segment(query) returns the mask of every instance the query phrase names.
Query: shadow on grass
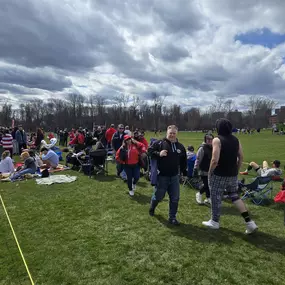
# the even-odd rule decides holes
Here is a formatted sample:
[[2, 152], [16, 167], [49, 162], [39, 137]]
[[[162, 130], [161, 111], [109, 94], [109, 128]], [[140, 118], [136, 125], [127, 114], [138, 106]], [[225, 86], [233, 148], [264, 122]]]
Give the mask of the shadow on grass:
[[223, 232], [239, 237], [246, 242], [251, 244], [256, 247], [264, 250], [270, 252], [275, 252], [283, 254], [285, 253], [285, 240], [275, 236], [262, 232], [259, 231], [251, 235], [246, 235], [243, 233], [234, 231], [227, 229], [223, 228]]
[[140, 193], [138, 192], [136, 192], [134, 196], [132, 197], [132, 201], [133, 200], [142, 205], [150, 204], [151, 197]]
[[99, 174], [97, 175], [93, 175], [92, 178], [101, 182], [111, 182], [116, 180], [116, 176], [114, 175], [105, 175]]
[[156, 216], [155, 216], [160, 223], [172, 230], [173, 235], [186, 238], [190, 240], [194, 240], [205, 243], [217, 243], [232, 244], [233, 242], [229, 239], [229, 235], [220, 230], [212, 230], [205, 228], [195, 226], [191, 224], [183, 224], [183, 223], [178, 226], [172, 225], [168, 223], [168, 220], [163, 217], [159, 215], [158, 215]]
[[137, 184], [137, 186], [142, 187], [147, 187], [148, 185], [148, 183], [144, 181], [138, 181]]

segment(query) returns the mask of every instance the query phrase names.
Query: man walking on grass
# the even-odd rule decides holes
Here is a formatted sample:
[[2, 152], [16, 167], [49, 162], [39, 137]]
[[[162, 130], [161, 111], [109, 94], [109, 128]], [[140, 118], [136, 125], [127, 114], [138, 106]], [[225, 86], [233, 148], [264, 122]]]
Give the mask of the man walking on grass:
[[176, 217], [177, 212], [180, 193], [179, 174], [187, 175], [187, 160], [186, 151], [183, 145], [178, 142], [177, 138], [178, 128], [172, 125], [167, 128], [167, 134], [165, 139], [157, 141], [153, 145], [149, 147], [149, 154], [152, 159], [157, 159], [157, 163], [158, 173], [156, 189], [151, 200], [151, 206], [150, 204], [149, 215], [154, 216], [155, 209], [158, 203], [162, 201], [167, 191], [169, 198], [169, 223], [175, 225], [180, 225]]
[[216, 123], [217, 133], [218, 131], [218, 137], [213, 139], [213, 148], [212, 157], [209, 170], [209, 183], [211, 198], [211, 219], [202, 223], [203, 225], [212, 229], [219, 229], [220, 224], [219, 224], [221, 209], [222, 197], [225, 190], [227, 190], [229, 197], [238, 209], [245, 221], [246, 225], [246, 234], [250, 234], [256, 231], [258, 227], [251, 219], [248, 211], [243, 201], [239, 198], [238, 191], [238, 172], [242, 164], [243, 156], [242, 146], [237, 138], [232, 135], [232, 125], [228, 119], [219, 119]]

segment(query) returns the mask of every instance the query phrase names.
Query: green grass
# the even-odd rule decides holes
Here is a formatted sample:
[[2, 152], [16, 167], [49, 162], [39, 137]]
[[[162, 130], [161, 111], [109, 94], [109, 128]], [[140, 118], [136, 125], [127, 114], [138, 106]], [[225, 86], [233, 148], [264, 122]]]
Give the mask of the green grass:
[[[153, 190], [145, 180], [141, 179], [134, 198], [128, 197], [126, 185], [114, 176], [115, 171], [112, 165], [109, 176], [92, 179], [72, 171], [64, 173], [78, 175], [78, 179], [75, 183], [49, 186], [37, 186], [33, 180], [16, 183], [0, 183], [0, 190], [31, 272], [36, 284], [56, 285], [63, 284], [110, 284], [114, 285], [133, 284], [243, 284], [284, 284], [285, 240], [283, 218], [283, 206], [272, 203], [268, 206], [256, 206], [249, 202], [247, 204], [261, 231], [252, 236], [245, 236], [243, 220], [232, 205], [226, 201], [223, 205], [221, 224], [221, 230], [213, 232], [202, 227], [201, 222], [209, 217], [209, 208], [195, 204], [195, 191], [188, 188], [182, 188], [178, 217], [183, 224], [179, 227], [167, 226], [168, 206], [168, 196], [158, 207], [156, 217], [148, 217], [148, 205]], [[0, 210], [0, 284], [30, 284], [1, 205]], [[244, 149], [246, 161], [254, 160], [260, 164], [264, 159], [271, 161], [277, 158], [285, 165], [284, 138], [266, 133], [251, 135], [239, 135]], [[201, 144], [203, 133], [179, 133], [180, 141], [186, 145], [192, 144], [196, 148]], [[275, 183], [274, 194], [278, 191], [281, 183]]]

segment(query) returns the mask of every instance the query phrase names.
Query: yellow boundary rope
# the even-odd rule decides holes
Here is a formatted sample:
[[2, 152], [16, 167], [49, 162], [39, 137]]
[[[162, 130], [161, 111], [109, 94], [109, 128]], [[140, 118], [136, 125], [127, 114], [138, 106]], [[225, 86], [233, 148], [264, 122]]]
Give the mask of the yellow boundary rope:
[[21, 256], [27, 272], [32, 285], [34, 285], [34, 282], [30, 272], [27, 264], [22, 251], [20, 246], [16, 235], [10, 219], [7, 211], [3, 200], [1, 195], [0, 193], [0, 197], [2, 204], [3, 208], [10, 226], [12, 232], [16, 243]]

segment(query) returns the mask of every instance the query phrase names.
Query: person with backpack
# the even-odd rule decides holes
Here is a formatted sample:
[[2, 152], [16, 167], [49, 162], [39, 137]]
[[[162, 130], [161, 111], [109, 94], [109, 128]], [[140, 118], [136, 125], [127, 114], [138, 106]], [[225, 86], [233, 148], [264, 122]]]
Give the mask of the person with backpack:
[[166, 139], [156, 141], [154, 144], [150, 146], [148, 152], [150, 157], [157, 160], [157, 168], [158, 172], [156, 188], [151, 200], [149, 212], [150, 216], [154, 216], [156, 207], [157, 207], [158, 203], [162, 201], [167, 191], [169, 197], [169, 223], [174, 225], [178, 225], [180, 224], [176, 217], [177, 213], [180, 194], [180, 186], [179, 182], [180, 178], [179, 175], [187, 176], [187, 159], [185, 147], [180, 143], [178, 142], [177, 138], [178, 128], [174, 125], [170, 125], [167, 129]]
[[123, 166], [127, 176], [127, 182], [130, 196], [134, 196], [134, 192], [136, 188], [136, 185], [140, 177], [140, 166], [139, 164], [140, 160], [140, 156], [141, 154], [146, 152], [145, 146], [141, 143], [133, 139], [131, 136], [125, 135], [124, 138], [122, 145], [118, 150], [116, 153], [116, 161], [119, 161]]
[[[206, 134], [204, 137], [204, 141], [202, 144], [199, 148], [196, 156], [196, 160], [194, 166], [193, 176], [195, 177], [199, 175], [200, 175], [201, 178], [203, 183], [203, 187], [201, 188], [199, 192], [196, 193], [196, 202], [201, 205], [204, 204], [211, 204], [210, 192], [208, 182], [208, 172], [210, 165], [210, 164], [212, 157], [212, 142], [214, 138], [215, 137], [211, 134]], [[206, 194], [206, 198], [203, 203], [202, 198], [203, 193], [205, 193]]]

